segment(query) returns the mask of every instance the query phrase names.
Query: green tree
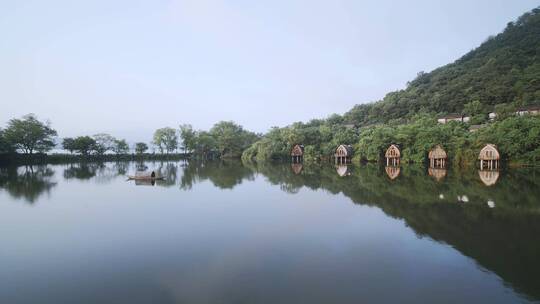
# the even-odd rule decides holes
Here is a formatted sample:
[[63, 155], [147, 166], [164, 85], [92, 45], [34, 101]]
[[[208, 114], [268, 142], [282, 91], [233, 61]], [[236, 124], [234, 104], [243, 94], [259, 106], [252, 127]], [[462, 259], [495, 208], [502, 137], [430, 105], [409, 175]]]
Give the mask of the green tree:
[[8, 153], [13, 151], [13, 150], [12, 146], [8, 143], [4, 136], [3, 130], [1, 128], [0, 131], [0, 154], [3, 153]]
[[499, 104], [495, 106], [495, 112], [497, 116], [496, 119], [500, 121], [510, 117], [515, 116], [515, 112], [516, 110], [515, 105], [511, 104], [503, 103], [504, 104]]
[[222, 121], [215, 124], [210, 131], [211, 136], [215, 139], [218, 150], [221, 157], [237, 157], [241, 155], [244, 150], [257, 140], [257, 134], [244, 130], [243, 127], [231, 121]]
[[54, 139], [57, 135], [56, 130], [52, 129], [49, 122], [45, 123], [38, 120], [34, 114], [28, 114], [19, 119], [11, 119], [8, 123], [7, 127], [4, 131], [4, 137], [8, 144], [25, 154], [31, 155], [35, 152], [43, 153], [51, 150], [55, 145]]
[[85, 156], [89, 155], [91, 152], [96, 151], [97, 145], [95, 139], [89, 136], [81, 136], [74, 138], [74, 144], [73, 142], [74, 150], [75, 151]]
[[114, 142], [113, 150], [117, 155], [122, 154], [127, 154], [129, 151], [129, 146], [125, 139], [115, 139]]
[[200, 154], [202, 154], [204, 158], [206, 158], [208, 154], [212, 152], [217, 149], [217, 144], [215, 139], [209, 132], [203, 131], [199, 131], [198, 134], [196, 142], [196, 151]]
[[468, 115], [473, 116], [481, 114], [486, 114], [483, 112], [485, 112], [483, 104], [478, 100], [474, 100], [464, 105], [464, 113]]
[[72, 155], [76, 149], [75, 144], [75, 140], [72, 138], [64, 138], [62, 142], [62, 145], [63, 149], [69, 151]]
[[137, 154], [141, 154], [145, 153], [148, 149], [148, 145], [146, 143], [142, 142], [137, 142], [135, 145], [135, 151]]
[[190, 152], [196, 149], [196, 144], [197, 134], [193, 129], [191, 125], [187, 124], [182, 124], [184, 125], [180, 125], [180, 136], [182, 140], [183, 144], [183, 146], [186, 152]]
[[108, 134], [104, 133], [100, 133], [93, 136], [93, 137], [95, 141], [95, 151], [98, 155], [102, 155], [106, 153], [107, 151], [111, 151], [114, 149], [115, 145], [115, 141], [116, 139], [112, 136]]
[[178, 138], [177, 133], [175, 129], [168, 127], [164, 127], [166, 128], [161, 128], [155, 131], [153, 138], [153, 142], [159, 149], [162, 154], [165, 150], [168, 153], [172, 152], [177, 149], [178, 143]]

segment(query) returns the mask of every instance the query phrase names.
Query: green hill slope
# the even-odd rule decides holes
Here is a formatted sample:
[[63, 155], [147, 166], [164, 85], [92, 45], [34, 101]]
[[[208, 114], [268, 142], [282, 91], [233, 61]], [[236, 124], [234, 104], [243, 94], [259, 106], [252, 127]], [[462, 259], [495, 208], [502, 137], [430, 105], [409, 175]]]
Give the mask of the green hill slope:
[[353, 122], [359, 125], [364, 125], [385, 122], [394, 119], [406, 118], [421, 111], [441, 114], [456, 112], [463, 112], [465, 104], [475, 100], [479, 101], [489, 109], [498, 104], [507, 103], [513, 103], [518, 106], [532, 104], [540, 102], [540, 7], [535, 9], [521, 16], [517, 21], [509, 23], [504, 31], [496, 36], [488, 38], [483, 44], [468, 53], [453, 63], [436, 69], [429, 73], [420, 72], [416, 79], [408, 83], [406, 89], [387, 94], [383, 100], [374, 103], [357, 105], [344, 115], [345, 120]]

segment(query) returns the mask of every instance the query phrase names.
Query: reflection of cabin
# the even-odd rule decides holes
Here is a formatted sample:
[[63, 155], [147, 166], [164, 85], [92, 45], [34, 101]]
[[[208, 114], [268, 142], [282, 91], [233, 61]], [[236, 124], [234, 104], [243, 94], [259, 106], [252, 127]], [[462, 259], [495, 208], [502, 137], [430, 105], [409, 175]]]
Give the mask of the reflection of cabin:
[[350, 172], [347, 165], [339, 165], [337, 166], [336, 167], [336, 172], [337, 172], [339, 176], [343, 177], [345, 176], [349, 176], [350, 174]]
[[304, 147], [305, 146], [297, 144], [292, 148], [291, 152], [291, 156], [292, 160], [293, 163], [297, 163], [303, 161]]
[[489, 170], [498, 169], [499, 167], [500, 155], [498, 151], [495, 146], [491, 144], [487, 144], [480, 152], [478, 158], [480, 162], [480, 169], [482, 170], [485, 168]]
[[480, 170], [479, 172], [479, 176], [481, 180], [486, 186], [490, 186], [494, 185], [497, 181], [499, 177], [499, 171]]
[[385, 157], [387, 162], [387, 166], [393, 165], [391, 166], [396, 166], [400, 164], [400, 158], [401, 156], [399, 148], [396, 145], [392, 144], [387, 150], [385, 154]]
[[291, 166], [293, 173], [298, 175], [299, 174], [300, 174], [303, 168], [303, 165], [300, 163], [293, 163]]
[[428, 157], [430, 161], [430, 167], [433, 168], [445, 168], [446, 166], [447, 154], [443, 148], [439, 145], [437, 145], [430, 151], [429, 152]]
[[434, 177], [437, 181], [441, 181], [447, 174], [447, 170], [442, 168], [434, 168], [432, 167], [428, 168], [428, 175]]
[[400, 167], [391, 166], [387, 166], [386, 165], [385, 170], [389, 178], [392, 180], [396, 179], [399, 176], [400, 172]]
[[440, 123], [444, 124], [451, 121], [465, 122], [469, 122], [470, 121], [470, 117], [459, 114], [450, 114], [439, 118], [438, 121]]
[[335, 152], [335, 162], [339, 164], [343, 164], [350, 163], [353, 154], [353, 150], [352, 146], [348, 145], [341, 145], [339, 146], [338, 146]]

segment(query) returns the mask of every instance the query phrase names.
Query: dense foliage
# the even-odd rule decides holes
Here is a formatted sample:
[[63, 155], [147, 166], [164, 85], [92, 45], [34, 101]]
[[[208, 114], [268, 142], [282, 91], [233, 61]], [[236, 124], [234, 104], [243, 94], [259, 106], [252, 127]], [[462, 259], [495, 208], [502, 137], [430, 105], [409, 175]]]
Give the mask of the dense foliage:
[[108, 134], [101, 133], [93, 136], [94, 137], [86, 136], [80, 136], [73, 138], [63, 138], [62, 145], [63, 149], [68, 151], [71, 153], [77, 153], [84, 156], [87, 156], [91, 154], [102, 155], [109, 151], [111, 151], [118, 155], [129, 153], [129, 146], [126, 140], [122, 139], [118, 139]]
[[240, 157], [243, 151], [259, 139], [258, 135], [252, 132], [246, 130], [241, 126], [231, 121], [222, 121], [217, 123], [208, 131], [194, 131], [191, 125], [180, 125], [180, 136], [183, 142], [185, 151], [204, 158], [218, 156], [223, 158]]
[[243, 152], [243, 159], [269, 160], [274, 159], [284, 160], [289, 158], [290, 151], [295, 144], [302, 144], [305, 146], [304, 159], [311, 160], [322, 159], [331, 154], [339, 144], [346, 143], [355, 143], [358, 139], [357, 131], [352, 127], [343, 125], [341, 116], [334, 115], [326, 120], [313, 120], [307, 123], [298, 122], [284, 128], [280, 128], [274, 127], [260, 140]]
[[494, 143], [503, 154], [503, 157], [512, 161], [528, 163], [534, 162], [536, 163], [540, 162], [540, 117], [535, 117], [530, 116], [526, 117], [514, 117], [503, 120], [489, 126], [481, 129], [475, 134], [475, 139], [477, 143], [481, 143], [485, 142]]
[[13, 151], [13, 147], [7, 141], [4, 136], [4, 133], [2, 129], [0, 129], [0, 154], [12, 152]]

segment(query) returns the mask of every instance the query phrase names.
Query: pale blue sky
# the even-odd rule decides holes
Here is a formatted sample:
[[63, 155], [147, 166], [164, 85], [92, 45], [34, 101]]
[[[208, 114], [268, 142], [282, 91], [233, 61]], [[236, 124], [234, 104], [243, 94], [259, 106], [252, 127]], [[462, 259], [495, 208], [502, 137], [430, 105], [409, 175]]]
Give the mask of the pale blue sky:
[[263, 132], [273, 125], [283, 126], [293, 122], [325, 117], [332, 113], [343, 113], [356, 104], [380, 99], [389, 91], [400, 89], [421, 70], [428, 71], [453, 61], [492, 35], [502, 31], [507, 23], [528, 10], [540, 5], [539, 1], [477, 0], [438, 1], [432, 0], [398, 1], [224, 1], [220, 0], [98, 1], [0, 1], [0, 126], [9, 119], [32, 112], [44, 119], [50, 119], [62, 137], [104, 132], [133, 141], [149, 141], [155, 128], [190, 123], [196, 128], [208, 128], [218, 120], [233, 120], [254, 131]]

